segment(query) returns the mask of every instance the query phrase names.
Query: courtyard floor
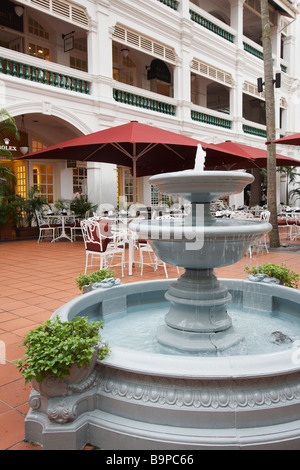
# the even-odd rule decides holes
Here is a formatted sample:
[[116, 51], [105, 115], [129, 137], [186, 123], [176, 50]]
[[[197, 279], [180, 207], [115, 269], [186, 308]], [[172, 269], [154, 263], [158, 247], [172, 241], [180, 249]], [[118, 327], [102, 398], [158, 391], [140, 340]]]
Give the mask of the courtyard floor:
[[[85, 259], [85, 252], [83, 242], [77, 241], [73, 243], [62, 241], [53, 244], [46, 240], [38, 244], [36, 240], [0, 242], [0, 345], [5, 352], [5, 358], [0, 357], [0, 450], [41, 450], [42, 446], [24, 441], [24, 420], [29, 408], [28, 402], [31, 386], [26, 386], [15, 365], [15, 361], [24, 355], [21, 343], [25, 334], [49, 318], [58, 307], [81, 294], [76, 284], [75, 279], [79, 273], [84, 273]], [[235, 278], [244, 279], [248, 276], [244, 271], [244, 265], [262, 264], [269, 262], [278, 264], [284, 263], [291, 269], [300, 273], [300, 242], [299, 251], [295, 245], [292, 250], [285, 248], [256, 256], [251, 259], [247, 256], [232, 266], [215, 270], [218, 278]], [[163, 267], [159, 267], [156, 273], [151, 267], [144, 267], [143, 277], [140, 273], [140, 267], [137, 262], [133, 269], [133, 276], [128, 276], [126, 267], [124, 279], [120, 275], [119, 268], [115, 269], [116, 277], [120, 277], [123, 283], [165, 278]], [[178, 277], [176, 269], [170, 266], [168, 270], [169, 279]]]

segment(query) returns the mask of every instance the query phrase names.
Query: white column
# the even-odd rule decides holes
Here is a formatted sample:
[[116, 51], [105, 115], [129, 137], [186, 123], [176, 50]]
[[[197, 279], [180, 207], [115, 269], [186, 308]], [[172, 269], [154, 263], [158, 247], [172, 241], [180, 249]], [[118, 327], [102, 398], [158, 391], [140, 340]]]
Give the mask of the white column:
[[177, 114], [179, 119], [182, 123], [190, 121], [191, 117], [191, 78], [190, 65], [193, 57], [190, 51], [191, 50], [192, 32], [192, 27], [191, 22], [184, 18], [182, 18], [181, 26], [181, 35], [180, 56], [177, 61], [175, 72], [174, 81], [175, 86], [174, 89], [174, 98], [178, 99], [178, 107]]
[[229, 0], [229, 1], [231, 5], [231, 27], [236, 30], [235, 43], [239, 49], [243, 49], [243, 15], [244, 1], [246, 0]]
[[244, 0], [229, 0], [231, 5], [231, 27], [236, 30], [235, 43], [237, 47], [236, 56], [236, 70], [233, 87], [230, 93], [230, 112], [233, 117], [233, 129], [238, 135], [243, 133], [242, 127], [243, 121], [243, 102], [244, 62], [245, 54], [243, 44], [243, 16]]
[[117, 173], [116, 166], [110, 164], [94, 162], [87, 162], [87, 175], [88, 197], [89, 201], [93, 203], [98, 205], [105, 204], [110, 204], [115, 208], [117, 204]]
[[182, 17], [183, 18], [189, 19], [190, 17], [189, 9], [190, 7], [190, 1], [188, 0], [181, 0], [179, 1], [178, 12]]
[[93, 93], [97, 96], [105, 100], [105, 98], [111, 99], [111, 85], [110, 81], [112, 77], [112, 40], [111, 27], [109, 13], [109, 6], [110, 2], [107, 0], [98, 0], [94, 14], [94, 17], [90, 24], [90, 30], [88, 34], [88, 66], [89, 72], [95, 76], [93, 81], [94, 85]]

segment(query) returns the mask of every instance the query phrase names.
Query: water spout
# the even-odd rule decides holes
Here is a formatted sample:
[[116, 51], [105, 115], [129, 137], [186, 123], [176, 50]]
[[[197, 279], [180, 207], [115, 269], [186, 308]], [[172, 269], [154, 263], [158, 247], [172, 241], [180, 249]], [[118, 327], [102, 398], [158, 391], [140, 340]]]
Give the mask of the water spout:
[[194, 169], [197, 171], [203, 172], [204, 171], [205, 163], [206, 153], [203, 149], [201, 145], [202, 144], [198, 144], [197, 149]]

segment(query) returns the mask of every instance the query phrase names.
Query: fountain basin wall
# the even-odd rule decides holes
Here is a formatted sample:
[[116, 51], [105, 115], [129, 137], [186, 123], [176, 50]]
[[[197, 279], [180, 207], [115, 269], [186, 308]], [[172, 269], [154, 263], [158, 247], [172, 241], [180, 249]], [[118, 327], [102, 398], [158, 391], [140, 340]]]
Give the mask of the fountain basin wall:
[[[78, 449], [89, 443], [104, 449], [175, 449], [300, 449], [300, 369], [297, 352], [294, 347], [278, 352], [259, 355], [210, 357], [156, 354], [136, 350], [132, 348], [114, 346], [109, 357], [96, 363], [92, 378], [87, 386], [79, 386], [64, 396], [33, 391], [30, 397], [31, 408], [25, 420], [25, 439], [39, 442], [46, 449]], [[91, 320], [107, 319], [113, 314], [123, 312], [125, 316], [130, 305], [155, 304], [163, 299], [171, 280], [133, 283], [104, 290], [94, 291], [76, 298], [55, 312], [64, 320], [70, 320], [79, 314], [88, 315]], [[233, 298], [241, 303], [244, 309], [252, 308], [254, 298], [261, 311], [269, 312], [274, 310], [284, 312], [293, 317], [300, 315], [300, 291], [280, 286], [252, 283], [248, 281], [222, 279]], [[105, 325], [101, 335], [105, 338]]]

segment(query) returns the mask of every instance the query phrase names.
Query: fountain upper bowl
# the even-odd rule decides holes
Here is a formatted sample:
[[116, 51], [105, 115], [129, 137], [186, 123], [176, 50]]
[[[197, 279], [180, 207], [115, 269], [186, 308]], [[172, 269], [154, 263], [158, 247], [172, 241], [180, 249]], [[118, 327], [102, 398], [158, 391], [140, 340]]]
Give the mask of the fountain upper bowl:
[[222, 197], [231, 194], [239, 194], [246, 186], [254, 181], [254, 177], [250, 174], [236, 171], [209, 171], [185, 170], [178, 172], [171, 172], [152, 176], [149, 181], [158, 188], [162, 194], [171, 195], [175, 195], [183, 197], [191, 202], [210, 202], [214, 199]]

